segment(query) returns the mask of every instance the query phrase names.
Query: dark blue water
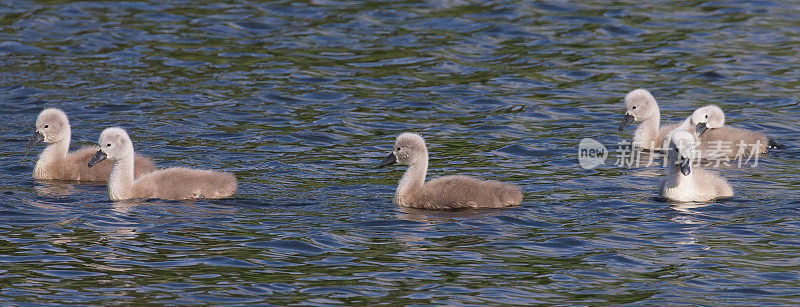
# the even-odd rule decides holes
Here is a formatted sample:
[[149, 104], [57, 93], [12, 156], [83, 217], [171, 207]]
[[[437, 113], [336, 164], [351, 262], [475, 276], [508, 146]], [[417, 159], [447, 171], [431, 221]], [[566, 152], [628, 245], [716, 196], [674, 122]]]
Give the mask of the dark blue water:
[[[680, 3], [605, 2], [453, 1], [401, 2], [319, 1], [200, 3], [183, 1], [43, 3], [0, 1], [0, 181], [0, 304], [186, 304], [193, 303], [342, 305], [391, 304], [683, 304], [800, 305], [800, 195], [798, 178], [800, 58], [800, 6], [788, 1], [724, 1]], [[755, 168], [721, 168], [737, 194], [733, 199], [703, 204], [673, 204], [656, 199], [661, 167], [624, 168], [614, 165], [616, 143], [632, 136], [633, 129], [617, 132], [625, 93], [640, 86], [651, 90], [661, 104], [663, 120], [678, 121], [696, 108], [713, 102], [727, 111], [727, 124], [766, 132], [787, 147], [762, 157]], [[33, 181], [30, 175], [41, 145], [24, 157], [36, 115], [45, 107], [60, 107], [71, 117], [73, 147], [95, 143], [103, 128], [116, 125], [128, 129], [138, 152], [152, 157], [160, 167], [184, 166], [231, 171], [239, 178], [240, 191], [234, 199], [190, 202], [150, 201], [110, 202], [104, 185]], [[390, 202], [403, 168], [375, 169], [398, 133], [411, 130], [425, 136], [431, 153], [430, 177], [459, 173], [516, 183], [524, 190], [523, 206], [508, 209], [443, 212], [402, 209]], [[606, 163], [593, 171], [579, 168], [576, 145], [584, 137], [595, 138], [612, 150]]]

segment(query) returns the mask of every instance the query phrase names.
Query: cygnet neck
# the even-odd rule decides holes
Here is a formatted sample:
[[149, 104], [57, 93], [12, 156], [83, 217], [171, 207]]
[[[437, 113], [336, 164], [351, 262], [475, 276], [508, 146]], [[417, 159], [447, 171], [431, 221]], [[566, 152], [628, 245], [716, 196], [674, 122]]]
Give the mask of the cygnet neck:
[[655, 147], [661, 146], [660, 141], [658, 138], [660, 126], [660, 111], [657, 104], [652, 103], [653, 110], [651, 115], [640, 123], [635, 133], [634, 143], [638, 144], [645, 148], [651, 148], [651, 141]]
[[46, 152], [48, 156], [57, 157], [66, 157], [68, 153], [70, 144], [71, 136], [71, 129], [68, 125], [64, 127], [65, 131], [63, 133], [62, 137], [57, 141], [49, 144], [44, 150], [42, 155], [44, 156]]
[[134, 183], [134, 159], [133, 150], [131, 147], [126, 154], [115, 160], [109, 177], [108, 186], [109, 194], [111, 199], [124, 199], [129, 192]]
[[425, 153], [410, 163], [408, 168], [402, 177], [398, 184], [398, 187], [395, 194], [395, 201], [399, 204], [405, 203], [412, 194], [422, 188], [422, 187], [425, 182], [428, 166], [428, 155], [426, 151]]
[[55, 161], [66, 159], [69, 152], [69, 150], [71, 135], [70, 127], [67, 125], [65, 128], [66, 130], [62, 138], [55, 142], [48, 144], [39, 156], [39, 158], [34, 168], [34, 174], [39, 177], [46, 177], [45, 173], [48, 173], [47, 166], [57, 162]]
[[695, 139], [695, 143], [700, 141], [699, 135], [698, 137], [695, 127], [695, 123], [693, 121], [693, 115], [692, 115], [683, 120], [679, 125], [674, 131], [686, 131], [690, 133], [693, 137]]

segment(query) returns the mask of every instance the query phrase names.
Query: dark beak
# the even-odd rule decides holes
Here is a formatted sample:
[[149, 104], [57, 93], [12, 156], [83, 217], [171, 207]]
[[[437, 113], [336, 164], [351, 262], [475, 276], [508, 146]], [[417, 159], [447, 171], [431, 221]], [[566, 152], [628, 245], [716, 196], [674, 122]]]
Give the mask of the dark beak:
[[382, 167], [389, 165], [395, 164], [397, 162], [396, 155], [395, 157], [394, 153], [390, 153], [387, 157], [382, 160], [378, 166], [379, 168]]
[[680, 165], [680, 169], [681, 173], [685, 176], [689, 176], [690, 172], [691, 174], [690, 160], [689, 158], [681, 157]]
[[626, 114], [622, 119], [622, 120], [619, 126], [619, 131], [623, 131], [623, 129], [629, 125], [634, 121], [634, 117], [628, 114]]
[[698, 136], [701, 136], [708, 128], [706, 124], [707, 123], [700, 123], [696, 125], [696, 132]]
[[107, 155], [103, 152], [101, 150], [97, 150], [99, 151], [92, 157], [88, 163], [88, 167], [91, 167], [107, 158]]
[[26, 149], [28, 149], [39, 143], [43, 142], [44, 138], [43, 134], [38, 131], [36, 131], [32, 138], [29, 141], [26, 145]]

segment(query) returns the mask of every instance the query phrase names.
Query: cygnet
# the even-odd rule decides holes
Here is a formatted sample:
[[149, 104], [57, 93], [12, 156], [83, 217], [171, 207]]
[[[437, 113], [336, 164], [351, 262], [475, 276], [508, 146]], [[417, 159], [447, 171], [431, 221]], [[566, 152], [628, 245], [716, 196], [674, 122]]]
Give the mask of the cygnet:
[[459, 175], [441, 177], [425, 183], [428, 166], [428, 153], [425, 142], [420, 135], [412, 133], [403, 133], [397, 137], [393, 150], [377, 167], [381, 167], [393, 164], [408, 165], [408, 168], [400, 180], [393, 200], [394, 204], [404, 207], [439, 210], [466, 208], [493, 208], [515, 206], [520, 205], [522, 201], [522, 194], [520, 188], [516, 185], [490, 180], [481, 180], [471, 177]]
[[[725, 115], [721, 108], [714, 105], [709, 105], [697, 109], [672, 132], [685, 131], [691, 133], [695, 139], [696, 150], [698, 157], [705, 159], [714, 159], [721, 158], [734, 159], [739, 155], [746, 159], [755, 152], [766, 153], [770, 145], [776, 144], [767, 138], [763, 133], [731, 127], [725, 124]], [[670, 136], [665, 137], [665, 145], [669, 142]]]
[[105, 129], [101, 134], [98, 143], [100, 148], [88, 163], [89, 168], [101, 161], [108, 159], [114, 162], [108, 181], [109, 197], [113, 200], [119, 200], [139, 198], [157, 198], [173, 200], [208, 198], [222, 198], [229, 197], [235, 194], [237, 184], [234, 175], [230, 173], [207, 170], [200, 170], [176, 167], [158, 170], [135, 179], [133, 175], [134, 161], [134, 149], [129, 136], [124, 129], [115, 127]]
[[668, 153], [667, 174], [660, 186], [660, 196], [674, 201], [685, 202], [704, 202], [719, 198], [731, 197], [733, 193], [732, 189], [725, 179], [713, 172], [692, 165], [692, 161], [696, 161], [694, 150], [695, 142], [695, 137], [687, 131], [677, 131], [671, 136]]
[[624, 104], [626, 108], [626, 112], [619, 126], [619, 131], [621, 131], [633, 122], [640, 122], [634, 134], [633, 141], [633, 146], [649, 150], [656, 150], [662, 148], [662, 142], [669, 133], [677, 127], [677, 124], [669, 124], [660, 126], [660, 109], [655, 99], [650, 92], [645, 89], [637, 89], [628, 93], [624, 99]]
[[[35, 126], [36, 130], [31, 140], [27, 143], [26, 148], [30, 148], [39, 143], [44, 142], [49, 144], [41, 153], [35, 165], [33, 175], [34, 179], [64, 180], [83, 181], [104, 182], [108, 180], [112, 165], [110, 161], [102, 162], [90, 168], [86, 165], [98, 149], [96, 146], [84, 147], [73, 152], [69, 152], [71, 136], [71, 127], [66, 114], [61, 110], [53, 108], [48, 108], [39, 113]], [[134, 160], [134, 176], [137, 177], [155, 170], [155, 165], [151, 159], [137, 154]]]

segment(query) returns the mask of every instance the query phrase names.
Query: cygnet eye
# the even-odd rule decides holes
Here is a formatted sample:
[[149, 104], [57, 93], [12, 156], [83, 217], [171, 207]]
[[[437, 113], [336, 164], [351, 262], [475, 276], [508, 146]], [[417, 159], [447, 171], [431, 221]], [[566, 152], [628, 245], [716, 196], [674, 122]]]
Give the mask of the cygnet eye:
[[401, 150], [401, 147], [397, 146], [399, 147], [396, 147], [396, 150], [399, 151]]
[[48, 126], [50, 125], [45, 124], [47, 125], [44, 125], [44, 127], [45, 129], [50, 127]]
[[106, 143], [108, 144], [105, 146], [110, 147], [113, 145], [111, 143]]
[[705, 118], [708, 118], [708, 115], [706, 113]]
[[636, 106], [632, 106], [632, 109], [636, 109], [637, 107]]

